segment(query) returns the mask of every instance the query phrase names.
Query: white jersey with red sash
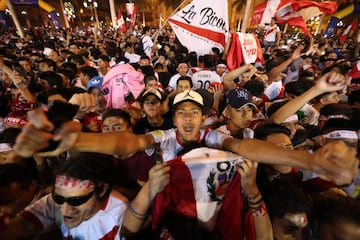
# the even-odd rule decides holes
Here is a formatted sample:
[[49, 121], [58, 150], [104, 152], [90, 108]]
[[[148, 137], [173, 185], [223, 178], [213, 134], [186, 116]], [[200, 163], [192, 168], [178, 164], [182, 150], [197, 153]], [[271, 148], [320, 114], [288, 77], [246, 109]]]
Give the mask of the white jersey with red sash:
[[99, 211], [89, 219], [84, 221], [79, 225], [73, 228], [69, 229], [64, 225], [62, 215], [61, 215], [59, 206], [55, 204], [50, 193], [24, 209], [25, 210], [20, 214], [27, 219], [33, 222], [40, 232], [55, 223], [60, 229], [65, 239], [88, 239], [111, 240], [116, 240], [120, 239], [119, 231], [120, 231], [123, 220], [124, 213], [127, 207], [127, 199], [119, 193], [113, 191], [105, 201], [103, 205]]

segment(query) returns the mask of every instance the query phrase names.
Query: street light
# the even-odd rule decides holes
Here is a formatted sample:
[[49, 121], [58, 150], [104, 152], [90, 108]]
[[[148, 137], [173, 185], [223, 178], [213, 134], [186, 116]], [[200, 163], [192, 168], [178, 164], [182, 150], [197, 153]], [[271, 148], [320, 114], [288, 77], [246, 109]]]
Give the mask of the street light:
[[88, 0], [83, 2], [83, 6], [86, 8], [89, 8], [91, 12], [91, 20], [92, 22], [95, 14], [96, 26], [98, 29], [99, 27], [99, 23], [97, 11], [98, 3], [96, 1]]

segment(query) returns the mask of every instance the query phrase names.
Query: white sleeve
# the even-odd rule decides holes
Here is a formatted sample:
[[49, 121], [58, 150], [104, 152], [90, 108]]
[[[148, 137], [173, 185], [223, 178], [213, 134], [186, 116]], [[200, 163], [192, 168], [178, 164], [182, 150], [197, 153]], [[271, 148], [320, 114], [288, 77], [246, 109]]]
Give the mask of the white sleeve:
[[211, 148], [222, 149], [224, 141], [231, 136], [222, 132], [214, 130], [211, 130], [207, 135], [205, 139], [206, 145], [207, 146]]

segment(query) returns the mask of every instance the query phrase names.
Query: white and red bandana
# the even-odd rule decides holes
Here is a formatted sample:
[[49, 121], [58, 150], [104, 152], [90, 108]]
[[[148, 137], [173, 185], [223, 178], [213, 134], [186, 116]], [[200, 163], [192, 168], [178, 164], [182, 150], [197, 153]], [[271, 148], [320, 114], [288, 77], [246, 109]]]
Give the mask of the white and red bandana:
[[91, 189], [91, 190], [95, 188], [95, 186], [93, 182], [89, 180], [82, 180], [77, 178], [73, 178], [65, 175], [58, 175], [57, 177], [56, 175], [55, 187], [63, 188], [68, 189]]

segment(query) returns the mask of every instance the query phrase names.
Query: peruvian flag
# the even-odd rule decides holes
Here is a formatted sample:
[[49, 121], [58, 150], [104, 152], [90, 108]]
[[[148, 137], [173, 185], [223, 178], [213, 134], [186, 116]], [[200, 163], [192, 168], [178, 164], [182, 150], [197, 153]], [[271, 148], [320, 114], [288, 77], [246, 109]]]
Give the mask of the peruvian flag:
[[229, 32], [228, 15], [228, 5], [227, 0], [194, 0], [189, 4], [187, 5], [172, 16], [170, 17], [169, 22], [181, 44], [188, 48], [189, 51], [195, 51], [199, 55], [209, 54], [211, 52], [211, 48], [216, 47], [223, 51], [225, 44], [227, 33]]
[[255, 5], [253, 16], [251, 19], [251, 25], [263, 25], [268, 24], [271, 22], [271, 18], [274, 17], [276, 10], [280, 3], [280, 0], [269, 0], [267, 1], [262, 3], [256, 6]]
[[126, 32], [126, 26], [122, 13], [120, 9], [118, 9], [117, 22], [117, 29], [120, 29], [122, 33]]
[[258, 62], [264, 62], [262, 50], [259, 40], [254, 34], [248, 34], [237, 32], [232, 34], [232, 40], [230, 48], [227, 57], [227, 65], [230, 70], [235, 69], [239, 67], [244, 63], [246, 64]]
[[236, 169], [236, 165], [243, 161], [240, 156], [229, 152], [204, 147], [193, 150], [178, 158], [168, 161], [167, 164], [171, 166], [170, 181], [166, 188], [155, 197], [152, 214], [153, 222], [153, 229], [158, 229], [162, 218], [168, 213], [175, 213], [193, 219], [197, 219], [200, 225], [209, 231], [218, 234], [222, 240], [243, 239], [255, 239], [254, 227], [252, 221], [251, 215], [244, 209], [241, 190], [240, 177]]
[[306, 25], [307, 20], [312, 17], [321, 14], [321, 13], [332, 14], [337, 10], [337, 2], [329, 2], [327, 1], [319, 3], [314, 1], [296, 1], [294, 0], [290, 1], [286, 0], [281, 2], [278, 7], [275, 16], [278, 23], [287, 23], [291, 26], [295, 26], [301, 28], [305, 34], [311, 37], [311, 35]]
[[136, 7], [135, 3], [126, 3], [127, 14], [130, 15], [130, 25], [129, 27], [131, 33], [134, 29], [136, 21]]
[[345, 30], [341, 36], [340, 38], [340, 42], [343, 43], [344, 43], [347, 37], [350, 33], [352, 30], [356, 30], [357, 24], [357, 20], [355, 17], [354, 19], [351, 23]]

